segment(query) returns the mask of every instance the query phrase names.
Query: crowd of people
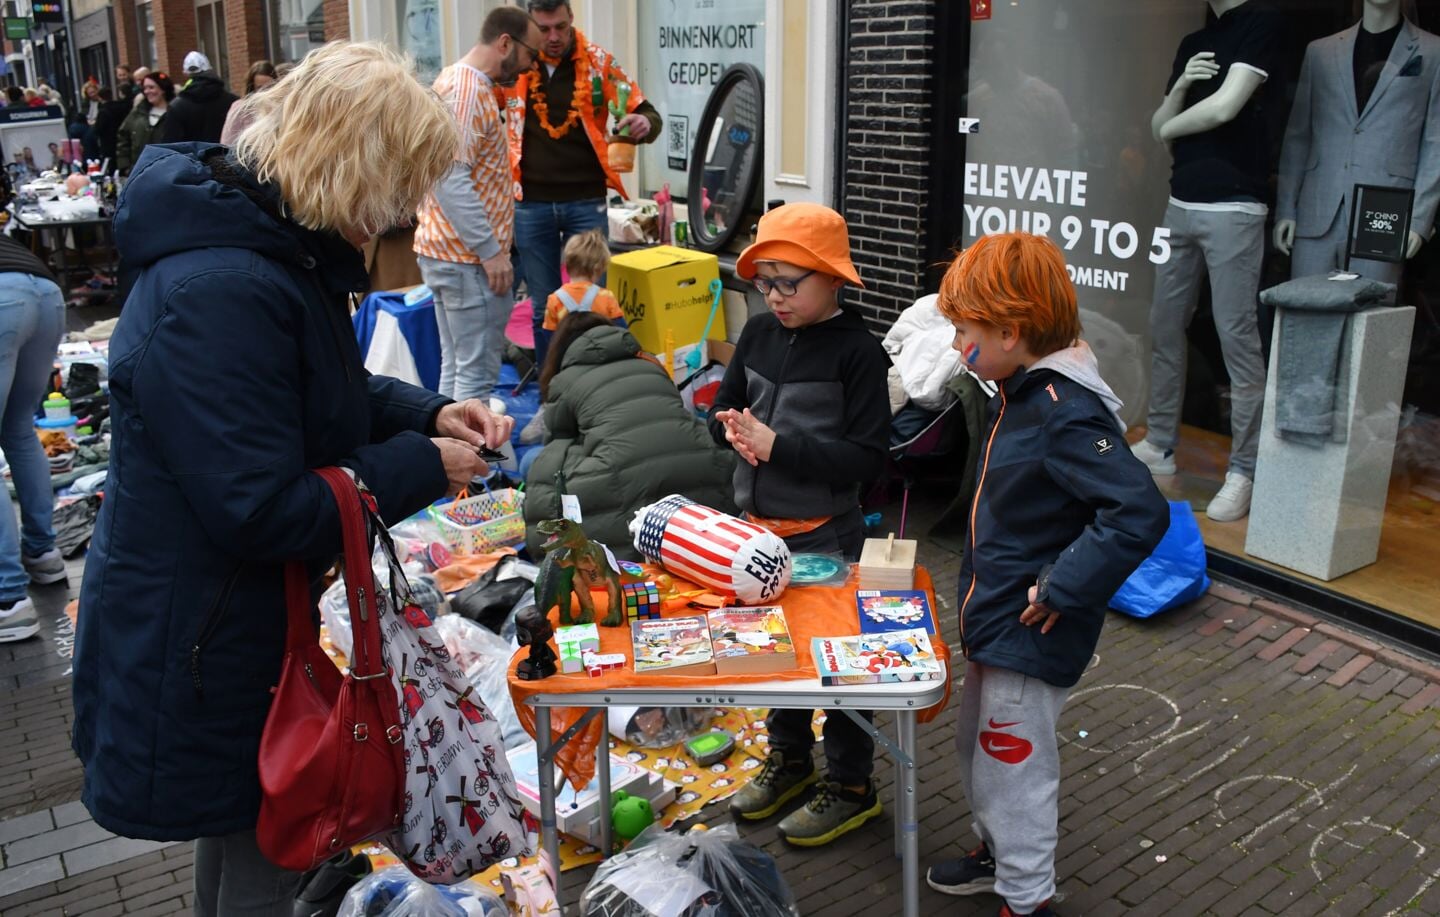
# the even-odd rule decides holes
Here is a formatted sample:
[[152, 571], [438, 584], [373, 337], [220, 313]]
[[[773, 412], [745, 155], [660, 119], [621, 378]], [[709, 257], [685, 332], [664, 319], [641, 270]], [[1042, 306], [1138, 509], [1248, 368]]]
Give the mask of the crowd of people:
[[[864, 536], [860, 489], [882, 471], [891, 420], [886, 353], [844, 291], [861, 285], [843, 216], [822, 204], [792, 203], [767, 212], [735, 267], [768, 307], [744, 324], [707, 424], [686, 407], [669, 375], [629, 332], [617, 303], [604, 289], [606, 194], [625, 191], [605, 154], [609, 107], [629, 87], [618, 125], [640, 143], [660, 135], [660, 116], [612, 55], [576, 30], [567, 0], [535, 0], [491, 11], [475, 45], [425, 88], [407, 61], [378, 43], [334, 42], [312, 52], [289, 74], [263, 61], [252, 66], [238, 103], [199, 51], [185, 55], [181, 85], [164, 73], [117, 69], [114, 89], [87, 83], [71, 131], [131, 176], [113, 224], [131, 289], [110, 345], [110, 474], [81, 588], [74, 670], [74, 747], [87, 770], [83, 801], [100, 826], [130, 837], [196, 840], [196, 913], [288, 914], [301, 876], [267, 863], [257, 847], [257, 750], [286, 643], [284, 563], [303, 560], [316, 584], [340, 551], [339, 509], [313, 469], [338, 464], [364, 480], [384, 518], [398, 521], [490, 472], [478, 453], [511, 440], [514, 421], [490, 408], [520, 276], [530, 297], [547, 439], [528, 467], [527, 524], [558, 515], [561, 494], [579, 495], [588, 533], [628, 555], [627, 521], [636, 508], [676, 491], [769, 528], [793, 550], [859, 558]], [[981, 846], [928, 872], [929, 885], [948, 894], [1000, 893], [1006, 914], [1052, 914], [1059, 772], [1055, 719], [1098, 642], [1105, 601], [1162, 537], [1170, 515], [1146, 467], [1129, 452], [1111, 393], [1082, 341], [1075, 297], [1059, 248], [1040, 236], [1012, 233], [977, 242], [950, 265], [937, 300], [968, 371], [995, 384], [959, 586], [965, 660], [957, 759]], [[62, 308], [44, 265], [0, 241], [0, 288], [21, 307], [0, 317], [24, 326], [0, 355], [0, 441], [14, 466], [23, 522], [0, 512], [0, 641], [36, 631], [24, 586], [56, 575], [53, 530], [25, 494], [41, 489], [28, 425], [39, 393], [33, 369], [53, 355]], [[825, 719], [823, 780], [813, 761], [811, 711], [771, 711], [769, 757], [730, 805], [737, 818], [761, 821], [815, 787], [778, 825], [779, 835], [798, 846], [822, 846], [879, 816], [872, 733], [847, 716]], [[433, 293], [443, 358], [438, 393], [365, 372], [350, 321], [350, 302], [368, 287], [362, 246], [413, 217], [418, 268]], [[997, 754], [981, 737], [999, 729], [1023, 754]]]

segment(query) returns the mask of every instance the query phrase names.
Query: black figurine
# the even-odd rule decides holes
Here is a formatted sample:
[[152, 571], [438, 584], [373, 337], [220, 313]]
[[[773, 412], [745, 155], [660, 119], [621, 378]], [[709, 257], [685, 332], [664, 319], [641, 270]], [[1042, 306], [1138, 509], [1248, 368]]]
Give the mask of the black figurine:
[[535, 606], [529, 606], [517, 614], [516, 621], [517, 640], [521, 646], [530, 646], [530, 655], [518, 663], [516, 674], [520, 680], [538, 680], [550, 677], [557, 673], [556, 654], [548, 644], [554, 633], [546, 613]]

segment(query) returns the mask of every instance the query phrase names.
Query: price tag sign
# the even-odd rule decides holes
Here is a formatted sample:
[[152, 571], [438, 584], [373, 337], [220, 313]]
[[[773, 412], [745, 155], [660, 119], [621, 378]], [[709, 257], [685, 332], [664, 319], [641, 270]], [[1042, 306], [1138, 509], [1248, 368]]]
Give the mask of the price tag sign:
[[1413, 189], [1356, 184], [1354, 191], [1348, 257], [1395, 263], [1404, 263], [1407, 249], [1414, 195]]

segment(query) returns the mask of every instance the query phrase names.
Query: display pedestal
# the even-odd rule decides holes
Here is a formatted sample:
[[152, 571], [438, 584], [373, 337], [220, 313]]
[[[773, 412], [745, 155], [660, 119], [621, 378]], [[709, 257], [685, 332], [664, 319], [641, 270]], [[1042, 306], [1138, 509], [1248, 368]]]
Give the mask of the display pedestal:
[[1283, 315], [1275, 327], [1245, 551], [1249, 554], [1322, 580], [1331, 580], [1376, 561], [1391, 472], [1415, 311], [1414, 307], [1387, 307], [1351, 314], [1343, 344], [1336, 404], [1336, 424], [1344, 441], [1300, 442], [1279, 437], [1276, 427], [1276, 366]]

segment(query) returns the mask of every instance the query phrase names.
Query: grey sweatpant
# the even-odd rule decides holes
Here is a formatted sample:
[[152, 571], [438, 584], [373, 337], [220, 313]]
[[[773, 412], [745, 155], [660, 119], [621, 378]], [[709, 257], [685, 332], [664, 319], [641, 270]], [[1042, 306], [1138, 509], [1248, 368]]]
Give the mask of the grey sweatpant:
[[1186, 331], [1196, 309], [1202, 280], [1208, 274], [1211, 286], [1212, 312], [1231, 386], [1231, 445], [1229, 470], [1254, 478], [1266, 376], [1257, 321], [1257, 293], [1264, 247], [1265, 216], [1240, 212], [1190, 210], [1171, 203], [1166, 210], [1164, 225], [1171, 230], [1171, 258], [1157, 267], [1150, 319], [1152, 338], [1152, 368], [1147, 440], [1159, 449], [1175, 449], [1178, 438], [1185, 377]]
[[1069, 691], [1014, 671], [967, 662], [960, 701], [956, 742], [963, 786], [974, 817], [974, 829], [996, 860], [996, 892], [1014, 912], [1027, 914], [1053, 896], [1057, 885], [1054, 864], [1058, 833], [1058, 792], [1060, 773], [1056, 726]]

